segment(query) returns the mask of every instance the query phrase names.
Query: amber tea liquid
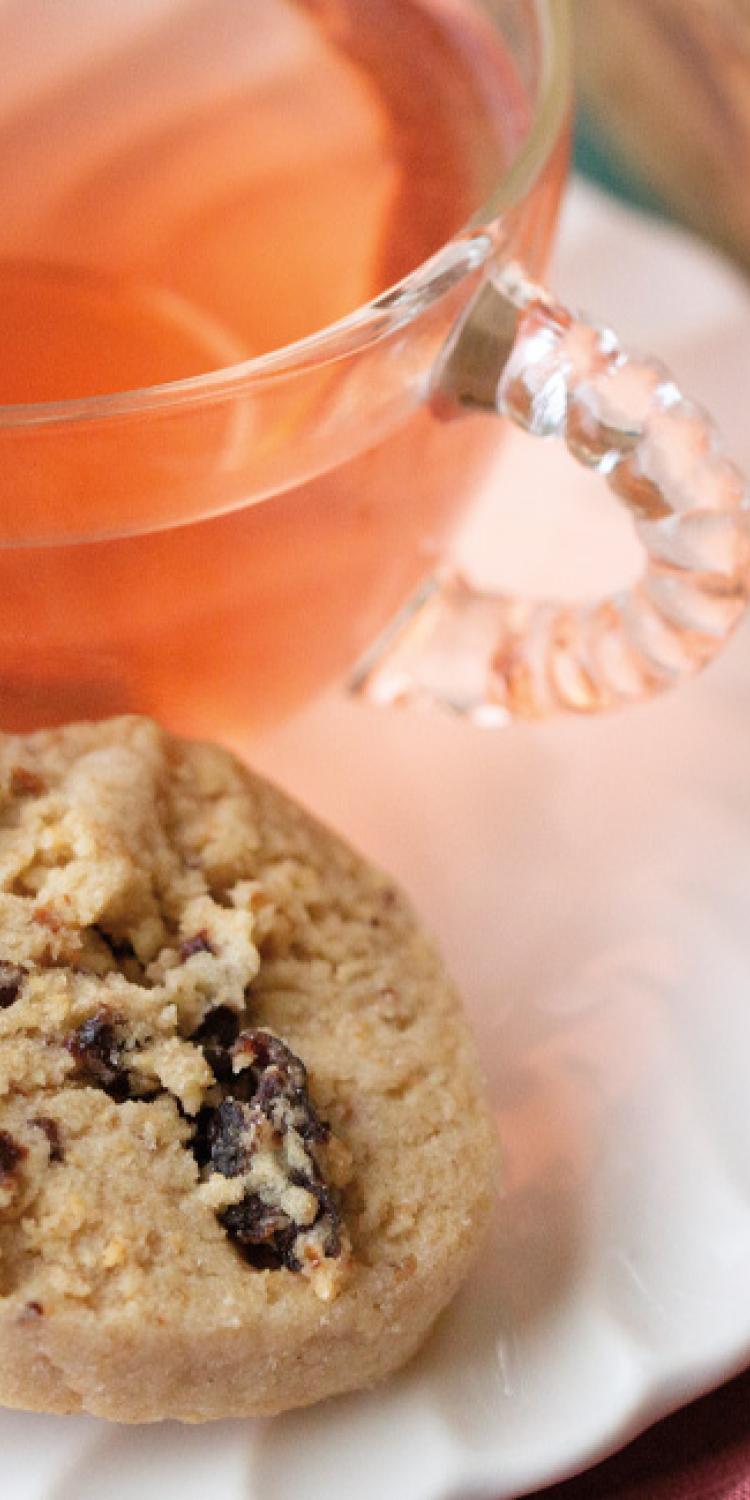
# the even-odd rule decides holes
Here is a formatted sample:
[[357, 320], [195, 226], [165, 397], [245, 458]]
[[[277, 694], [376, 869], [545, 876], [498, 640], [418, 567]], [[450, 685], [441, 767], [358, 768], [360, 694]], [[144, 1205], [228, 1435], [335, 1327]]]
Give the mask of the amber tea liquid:
[[[342, 672], [434, 563], [499, 435], [488, 419], [442, 424], [422, 406], [370, 433], [367, 414], [381, 366], [360, 356], [361, 441], [333, 444], [328, 464], [322, 439], [344, 366], [263, 392], [259, 402], [202, 401], [199, 387], [189, 387], [174, 413], [135, 399], [130, 413], [70, 419], [53, 404], [192, 379], [285, 346], [350, 313], [407, 274], [452, 237], [500, 179], [528, 129], [528, 104], [509, 55], [470, 0], [116, 0], [25, 0], [0, 10], [0, 52], [13, 62], [0, 105], [0, 397], [6, 423], [0, 430], [0, 727], [18, 729], [122, 710], [153, 712], [178, 729], [232, 738], [281, 713]], [[561, 152], [517, 216], [515, 248], [538, 270], [546, 254], [564, 165]], [[298, 448], [310, 453], [289, 483], [283, 459]], [[47, 403], [29, 421], [29, 403]]]

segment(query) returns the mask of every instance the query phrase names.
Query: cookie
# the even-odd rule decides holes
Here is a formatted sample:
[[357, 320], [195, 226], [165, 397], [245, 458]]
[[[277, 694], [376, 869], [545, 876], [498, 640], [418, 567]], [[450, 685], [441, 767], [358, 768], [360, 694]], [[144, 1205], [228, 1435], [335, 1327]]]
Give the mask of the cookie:
[[56, 1412], [86, 1411], [117, 1421], [200, 1420], [273, 1413], [378, 1381], [409, 1359], [467, 1272], [489, 1213], [495, 1139], [473, 1048], [444, 967], [395, 886], [282, 794], [215, 746], [178, 741], [147, 720], [132, 717], [0, 739], [0, 1404]]

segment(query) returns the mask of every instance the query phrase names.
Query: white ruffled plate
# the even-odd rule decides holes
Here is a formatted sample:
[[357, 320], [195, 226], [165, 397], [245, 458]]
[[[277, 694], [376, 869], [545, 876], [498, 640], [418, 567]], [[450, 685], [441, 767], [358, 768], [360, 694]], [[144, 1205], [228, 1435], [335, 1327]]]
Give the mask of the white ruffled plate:
[[[523, 1492], [591, 1461], [673, 1406], [712, 1385], [750, 1359], [750, 629], [746, 626], [715, 670], [674, 698], [619, 717], [490, 735], [441, 719], [382, 714], [333, 697], [253, 748], [253, 761], [299, 794], [403, 880], [443, 944], [479, 1033], [505, 1147], [505, 1194], [480, 1267], [413, 1366], [381, 1389], [269, 1423], [118, 1429], [87, 1418], [57, 1419], [0, 1414], [4, 1496], [12, 1500], [327, 1500], [494, 1500]], [[685, 386], [718, 414], [739, 460], [750, 467], [746, 412], [750, 367], [750, 299], [738, 279], [705, 251], [577, 186], [570, 197], [555, 280], [562, 293], [613, 321], [625, 336], [666, 356]], [[621, 570], [622, 521], [555, 452], [514, 438], [500, 463], [503, 506], [482, 504], [465, 543], [468, 561], [502, 547], [507, 580], [576, 588]]]

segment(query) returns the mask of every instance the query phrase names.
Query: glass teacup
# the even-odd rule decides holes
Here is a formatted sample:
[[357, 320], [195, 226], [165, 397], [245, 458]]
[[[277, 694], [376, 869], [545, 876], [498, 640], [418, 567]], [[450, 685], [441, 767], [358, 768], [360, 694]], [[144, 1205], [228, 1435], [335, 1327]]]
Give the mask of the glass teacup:
[[[709, 660], [739, 618], [747, 593], [745, 491], [704, 414], [690, 405], [656, 361], [628, 357], [612, 334], [572, 316], [539, 287], [554, 231], [569, 153], [569, 35], [565, 0], [387, 0], [264, 0], [260, 10], [221, 0], [197, 8], [207, 37], [191, 32], [196, 78], [220, 77], [217, 99], [201, 101], [199, 151], [186, 155], [162, 124], [147, 140], [170, 141], [169, 170], [145, 169], [134, 148], [116, 156], [119, 175], [99, 161], [110, 77], [99, 56], [110, 26], [142, 25], [142, 8], [68, 0], [36, 54], [33, 27], [49, 21], [49, 0], [35, 0], [23, 18], [32, 82], [0, 155], [24, 175], [24, 118], [32, 120], [27, 173], [14, 201], [9, 182], [0, 260], [7, 337], [26, 350], [29, 308], [48, 386], [30, 402], [14, 386], [0, 411], [0, 728], [14, 730], [124, 711], [151, 713], [176, 730], [235, 740], [290, 711], [331, 681], [346, 680], [382, 701], [436, 700], [483, 723], [608, 707], [658, 691]], [[382, 82], [399, 66], [396, 102], [427, 53], [409, 53], [410, 26], [424, 23], [435, 51], [434, 97], [436, 139], [442, 87], [454, 111], [459, 37], [463, 87], [474, 102], [462, 122], [465, 217], [421, 262], [400, 275], [415, 239], [406, 167], [390, 206], [377, 295], [318, 325], [313, 310], [334, 311], [366, 209], [346, 196], [373, 186], [366, 162], [341, 170], [320, 213], [315, 266], [284, 217], [285, 237], [251, 269], [243, 218], [197, 220], [168, 260], [185, 275], [159, 280], [141, 244], [174, 183], [188, 196], [226, 165], [243, 89], [239, 27], [249, 17], [247, 45], [263, 46], [259, 16], [270, 7], [328, 38], [335, 52]], [[584, 464], [599, 469], [632, 513], [646, 554], [644, 580], [614, 599], [579, 609], [481, 594], [449, 568], [450, 538], [504, 435], [500, 414], [538, 435], [558, 435]], [[300, 335], [256, 355], [218, 306], [229, 252], [234, 286], [253, 275], [253, 308], [266, 306], [270, 326]], [[174, 74], [162, 48], [127, 35], [139, 61], [122, 72], [143, 108], [191, 86], [182, 39]], [[116, 385], [101, 390], [103, 364], [81, 376], [93, 389], [59, 397], [55, 374], [89, 338], [97, 355], [117, 355], [124, 338]], [[41, 239], [23, 204], [34, 195], [34, 153], [40, 142], [63, 163]], [[188, 0], [161, 0], [147, 21], [168, 28], [197, 24]], [[431, 166], [441, 205], [448, 199], [448, 133]], [[99, 164], [70, 196], [65, 175], [78, 151]], [[112, 243], [138, 220], [130, 260], [111, 272]], [[80, 50], [96, 54], [92, 104], [80, 77]], [[268, 121], [269, 176], [264, 206], [280, 195]], [[424, 162], [425, 115], [420, 148], [407, 161], [414, 184]], [[398, 16], [405, 35], [385, 33], [386, 9]], [[213, 119], [230, 119], [230, 132], [214, 131]], [[495, 135], [484, 109], [503, 118]]]

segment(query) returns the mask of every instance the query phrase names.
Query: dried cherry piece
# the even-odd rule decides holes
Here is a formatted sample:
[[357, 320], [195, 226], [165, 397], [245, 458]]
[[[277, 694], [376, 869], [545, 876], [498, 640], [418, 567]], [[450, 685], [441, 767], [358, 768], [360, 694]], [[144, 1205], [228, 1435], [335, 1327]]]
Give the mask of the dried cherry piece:
[[292, 1130], [307, 1146], [305, 1170], [286, 1168], [287, 1184], [306, 1189], [318, 1202], [313, 1224], [296, 1224], [280, 1203], [270, 1203], [249, 1187], [239, 1202], [226, 1206], [217, 1217], [250, 1265], [258, 1269], [287, 1269], [298, 1273], [303, 1267], [297, 1253], [299, 1236], [316, 1225], [321, 1229], [323, 1254], [332, 1258], [341, 1254], [343, 1246], [342, 1221], [335, 1197], [323, 1181], [318, 1165], [308, 1145], [329, 1139], [329, 1126], [318, 1117], [307, 1092], [307, 1072], [303, 1063], [281, 1039], [260, 1027], [237, 1033], [238, 1018], [224, 1006], [209, 1014], [192, 1039], [201, 1045], [220, 1085], [229, 1092], [219, 1105], [202, 1109], [197, 1118], [192, 1148], [199, 1165], [231, 1178], [249, 1171], [261, 1126], [272, 1125], [278, 1143]]
[[15, 1140], [11, 1134], [4, 1130], [0, 1130], [0, 1180], [12, 1175], [20, 1163], [27, 1154], [27, 1148]]
[[253, 1145], [253, 1112], [247, 1104], [230, 1098], [225, 1100], [212, 1111], [207, 1130], [208, 1160], [215, 1171], [226, 1177], [238, 1176], [249, 1168]]
[[124, 1049], [117, 1033], [117, 1019], [103, 1006], [79, 1026], [75, 1031], [64, 1038], [64, 1045], [74, 1059], [78, 1070], [88, 1082], [100, 1087], [117, 1102], [122, 1102], [129, 1097], [130, 1091], [128, 1076], [123, 1059]]
[[250, 1054], [252, 1058], [252, 1065], [258, 1072], [263, 1073], [270, 1069], [276, 1070], [280, 1080], [284, 1080], [285, 1085], [300, 1089], [307, 1088], [307, 1070], [302, 1062], [281, 1039], [269, 1032], [262, 1029], [249, 1029], [239, 1034], [234, 1047], [235, 1056]]
[[220, 1215], [220, 1221], [235, 1240], [242, 1246], [267, 1244], [272, 1241], [283, 1231], [290, 1228], [291, 1222], [288, 1216], [280, 1207], [266, 1204], [257, 1193], [247, 1193], [238, 1204], [228, 1206]]
[[213, 955], [216, 951], [206, 931], [202, 930], [196, 934], [182, 941], [179, 950], [180, 962], [185, 962], [196, 953], [207, 952]]
[[192, 1035], [190, 1039], [202, 1048], [204, 1055], [218, 1082], [228, 1084], [233, 1080], [232, 1057], [232, 1048], [237, 1039], [239, 1028], [239, 1017], [230, 1007], [220, 1006], [208, 1013], [201, 1025]]
[[0, 1009], [9, 1008], [19, 997], [26, 973], [24, 968], [11, 962], [0, 960]]

